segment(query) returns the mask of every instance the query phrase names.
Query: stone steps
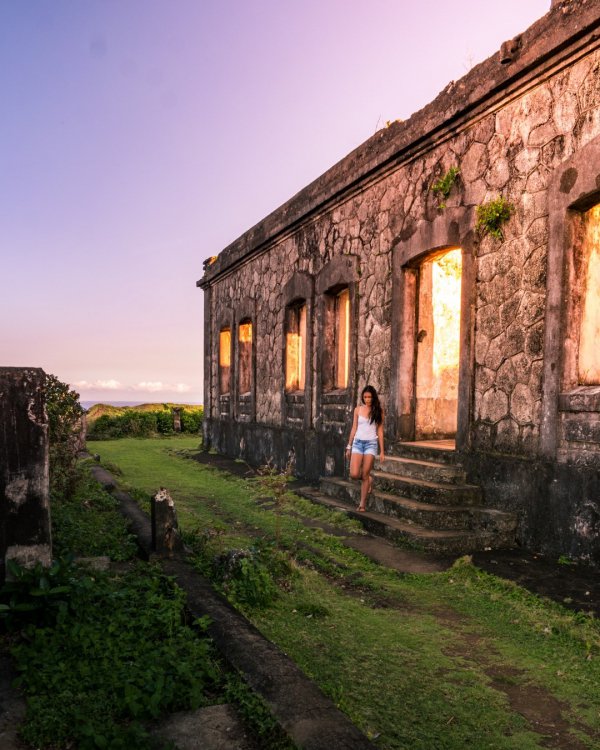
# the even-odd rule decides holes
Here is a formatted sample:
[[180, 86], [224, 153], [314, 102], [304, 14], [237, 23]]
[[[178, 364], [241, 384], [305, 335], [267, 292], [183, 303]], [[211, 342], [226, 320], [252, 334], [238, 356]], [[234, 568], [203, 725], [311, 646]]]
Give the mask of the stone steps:
[[[416, 549], [439, 553], [462, 553], [468, 550], [478, 550], [497, 545], [499, 537], [498, 533], [482, 530], [474, 531], [427, 528], [418, 524], [400, 520], [369, 509], [364, 512], [359, 512], [352, 507], [312, 487], [305, 487], [294, 490], [300, 495], [320, 505], [333, 509], [343, 511], [360, 521], [366, 530], [376, 535]], [[505, 541], [506, 546], [510, 545], [511, 533]]]
[[[398, 495], [373, 489], [367, 504], [368, 509], [394, 518], [431, 529], [462, 530], [491, 530], [506, 531], [512, 529], [514, 518], [513, 514], [482, 506], [437, 504], [427, 503]], [[321, 491], [348, 507], [357, 508], [360, 498], [360, 483], [338, 478], [328, 478], [321, 481]]]
[[412, 499], [435, 504], [448, 505], [473, 505], [482, 502], [482, 492], [479, 486], [474, 485], [438, 482], [417, 478], [413, 476], [405, 476], [377, 470], [373, 470], [372, 474], [374, 481], [374, 486], [383, 491], [408, 497]]
[[414, 477], [435, 482], [462, 483], [466, 482], [466, 474], [463, 468], [459, 465], [419, 459], [409, 457], [390, 455], [386, 455], [384, 462], [378, 464], [379, 471], [410, 477]]
[[338, 477], [322, 477], [318, 490], [306, 487], [299, 493], [318, 503], [344, 510], [359, 519], [368, 530], [375, 534], [430, 551], [456, 553], [510, 546], [514, 544], [517, 521], [515, 514], [485, 507], [481, 487], [466, 483], [466, 474], [451, 441], [394, 444], [384, 461], [373, 470], [373, 489], [368, 500], [366, 513], [356, 511], [360, 497], [360, 482]]

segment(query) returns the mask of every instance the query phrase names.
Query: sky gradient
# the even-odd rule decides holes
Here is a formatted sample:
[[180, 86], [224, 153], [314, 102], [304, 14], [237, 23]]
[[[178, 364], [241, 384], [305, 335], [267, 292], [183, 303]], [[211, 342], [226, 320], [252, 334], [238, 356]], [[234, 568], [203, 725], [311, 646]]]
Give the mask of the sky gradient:
[[203, 292], [195, 287], [205, 258], [214, 255], [393, 119], [408, 117], [433, 99], [450, 81], [458, 79], [549, 10], [551, 0], [509, 0], [493, 5], [474, 0], [404, 2], [400, 0], [143, 0], [0, 0], [0, 251], [2, 275], [0, 302], [0, 365], [40, 367], [74, 386], [85, 400], [202, 401]]

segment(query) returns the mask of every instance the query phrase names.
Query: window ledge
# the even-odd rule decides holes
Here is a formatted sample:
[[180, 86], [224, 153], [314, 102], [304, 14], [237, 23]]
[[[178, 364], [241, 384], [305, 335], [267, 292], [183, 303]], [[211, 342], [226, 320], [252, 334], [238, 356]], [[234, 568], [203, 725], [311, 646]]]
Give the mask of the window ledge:
[[331, 404], [343, 404], [345, 405], [348, 399], [349, 393], [348, 389], [333, 389], [322, 392], [322, 402], [324, 405]]
[[600, 412], [600, 385], [594, 385], [592, 386], [579, 386], [567, 392], [564, 392], [559, 395], [559, 410], [565, 412]]
[[288, 400], [297, 401], [304, 400], [305, 392], [304, 390], [296, 389], [294, 390], [289, 390], [285, 391], [285, 395]]

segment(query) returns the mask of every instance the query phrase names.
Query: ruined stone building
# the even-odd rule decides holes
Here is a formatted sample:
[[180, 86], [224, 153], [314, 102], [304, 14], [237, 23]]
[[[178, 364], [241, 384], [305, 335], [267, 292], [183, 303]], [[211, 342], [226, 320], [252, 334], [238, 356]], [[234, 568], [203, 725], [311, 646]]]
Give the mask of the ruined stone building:
[[[554, 2], [548, 14], [459, 81], [450, 83], [433, 102], [408, 119], [383, 129], [205, 264], [201, 286], [205, 302], [205, 440], [218, 450], [257, 464], [271, 459], [281, 466], [293, 455], [297, 474], [311, 480], [344, 476], [344, 448], [360, 391], [368, 382], [379, 390], [386, 410], [386, 451], [400, 457], [420, 445], [423, 466], [436, 454], [461, 466], [468, 485], [480, 487], [480, 505], [514, 515], [513, 538], [530, 547], [600, 562], [600, 5], [596, 0]], [[485, 222], [484, 210], [494, 206], [509, 217], [505, 223]]]

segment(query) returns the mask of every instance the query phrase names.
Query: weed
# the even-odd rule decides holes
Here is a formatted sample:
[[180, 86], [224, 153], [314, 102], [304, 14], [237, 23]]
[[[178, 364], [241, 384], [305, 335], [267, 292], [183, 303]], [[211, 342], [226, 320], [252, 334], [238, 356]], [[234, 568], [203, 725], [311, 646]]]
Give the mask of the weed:
[[487, 233], [491, 234], [494, 238], [504, 240], [504, 235], [502, 229], [502, 225], [508, 221], [515, 210], [515, 206], [500, 195], [499, 197], [486, 203], [477, 206], [477, 218], [476, 229], [483, 235]]
[[231, 674], [226, 677], [225, 694], [227, 700], [235, 703], [245, 722], [259, 739], [262, 750], [291, 750], [295, 747], [274, 719], [269, 709], [264, 703], [242, 680], [238, 675]]
[[574, 562], [569, 556], [562, 554], [564, 555], [560, 555], [557, 561], [559, 565], [565, 565], [569, 566], [574, 564]]
[[441, 196], [442, 200], [439, 205], [439, 209], [445, 209], [446, 205], [445, 200], [449, 197], [451, 190], [460, 174], [460, 171], [458, 167], [452, 166], [445, 174], [432, 185], [432, 192], [437, 193]]

